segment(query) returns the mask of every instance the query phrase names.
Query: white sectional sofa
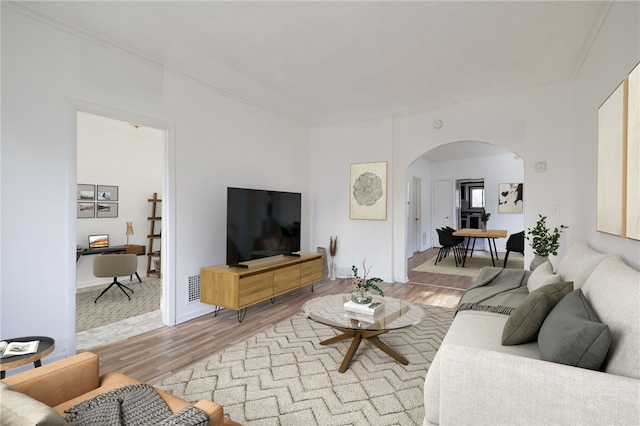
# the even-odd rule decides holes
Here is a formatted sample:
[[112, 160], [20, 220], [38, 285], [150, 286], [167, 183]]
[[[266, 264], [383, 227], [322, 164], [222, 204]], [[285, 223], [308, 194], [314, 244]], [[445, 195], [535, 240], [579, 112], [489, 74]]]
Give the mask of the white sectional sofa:
[[[597, 252], [582, 243], [570, 248], [555, 271], [563, 281], [573, 281], [573, 290], [580, 290], [603, 324], [607, 324], [610, 337], [610, 345], [603, 364], [596, 370], [541, 360], [542, 331], [533, 342], [506, 346], [502, 345], [502, 334], [510, 315], [477, 309], [458, 311], [426, 376], [424, 392], [425, 416], [424, 425], [472, 425], [480, 424], [503, 425], [529, 424], [538, 425], [640, 425], [640, 273], [627, 265], [616, 256]], [[564, 325], [551, 322], [552, 313], [561, 312], [561, 303], [569, 296], [564, 296], [546, 317], [546, 330], [550, 332], [563, 331]], [[513, 290], [523, 301], [529, 294], [525, 285], [532, 274], [526, 271], [526, 278]]]

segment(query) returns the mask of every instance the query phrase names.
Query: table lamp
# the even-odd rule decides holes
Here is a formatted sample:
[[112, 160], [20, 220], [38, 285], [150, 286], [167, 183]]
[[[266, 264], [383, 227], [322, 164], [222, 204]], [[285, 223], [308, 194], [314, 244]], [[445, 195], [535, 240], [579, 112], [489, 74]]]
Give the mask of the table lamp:
[[125, 233], [127, 237], [127, 245], [129, 245], [129, 236], [134, 235], [134, 231], [133, 229], [132, 222], [126, 222], [126, 231]]

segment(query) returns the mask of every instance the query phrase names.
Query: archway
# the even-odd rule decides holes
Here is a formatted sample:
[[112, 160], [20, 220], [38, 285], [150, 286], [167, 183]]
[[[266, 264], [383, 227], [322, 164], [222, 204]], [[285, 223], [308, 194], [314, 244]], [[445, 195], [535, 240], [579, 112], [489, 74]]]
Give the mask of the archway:
[[[524, 184], [524, 162], [517, 154], [507, 149], [485, 142], [468, 140], [450, 142], [431, 149], [418, 156], [406, 169], [407, 194], [406, 255], [407, 261], [417, 249], [423, 251], [437, 245], [437, 236], [433, 231], [437, 221], [441, 227], [441, 220], [434, 217], [435, 212], [448, 211], [449, 226], [456, 228], [464, 227], [461, 217], [465, 199], [468, 195], [461, 192], [460, 183], [464, 181], [482, 182], [484, 190], [483, 207], [490, 215], [490, 228], [507, 230], [508, 235], [524, 230], [524, 211], [507, 211], [499, 206], [501, 185]], [[420, 181], [421, 193], [416, 195], [416, 181]], [[450, 189], [450, 195], [446, 193], [447, 184]], [[413, 205], [419, 199], [420, 206]], [[504, 251], [504, 243], [498, 250]], [[434, 200], [434, 192], [439, 200]]]

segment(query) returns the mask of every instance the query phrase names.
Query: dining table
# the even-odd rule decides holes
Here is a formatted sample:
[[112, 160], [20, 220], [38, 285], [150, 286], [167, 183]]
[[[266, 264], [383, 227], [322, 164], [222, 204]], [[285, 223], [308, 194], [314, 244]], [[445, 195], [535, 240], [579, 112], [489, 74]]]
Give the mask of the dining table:
[[493, 229], [485, 229], [463, 228], [453, 232], [453, 236], [467, 237], [463, 255], [462, 268], [465, 265], [467, 256], [472, 257], [476, 241], [478, 238], [487, 239], [493, 265], [495, 268], [495, 260], [499, 260], [495, 240], [498, 238], [506, 238], [508, 232], [507, 230]]

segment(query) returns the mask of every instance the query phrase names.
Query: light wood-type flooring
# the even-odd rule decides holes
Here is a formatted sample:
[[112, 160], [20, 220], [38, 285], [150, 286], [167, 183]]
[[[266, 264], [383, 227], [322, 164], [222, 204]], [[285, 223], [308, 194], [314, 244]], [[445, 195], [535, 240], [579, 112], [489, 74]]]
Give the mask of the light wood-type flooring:
[[[351, 280], [334, 280], [315, 284], [313, 292], [306, 286], [276, 298], [273, 304], [268, 300], [249, 308], [244, 321], [239, 324], [235, 311], [224, 309], [216, 316], [209, 314], [172, 327], [164, 327], [114, 343], [90, 349], [100, 357], [100, 373], [119, 371], [144, 382], [153, 383], [171, 375], [215, 353], [246, 339], [261, 330], [299, 312], [302, 304], [308, 300], [322, 295], [348, 293], [352, 291]], [[410, 270], [437, 253], [437, 249], [431, 249], [424, 252], [415, 254], [408, 262], [409, 283], [381, 284], [385, 295], [417, 303], [455, 308], [463, 292], [474, 280], [470, 277], [414, 272]]]

